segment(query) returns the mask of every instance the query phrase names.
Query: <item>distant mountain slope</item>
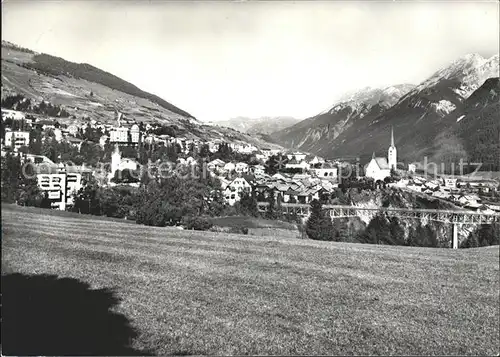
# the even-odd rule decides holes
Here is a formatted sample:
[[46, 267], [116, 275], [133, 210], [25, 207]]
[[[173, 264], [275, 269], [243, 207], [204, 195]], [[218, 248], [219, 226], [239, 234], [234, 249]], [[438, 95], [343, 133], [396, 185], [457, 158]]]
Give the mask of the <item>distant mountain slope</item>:
[[405, 94], [415, 86], [409, 84], [404, 84], [382, 89], [372, 88], [368, 87], [356, 92], [348, 94], [341, 98], [339, 102], [326, 112], [304, 120], [293, 126], [275, 133], [278, 142], [288, 146], [297, 147], [304, 150], [328, 156], [330, 148], [337, 140], [340, 135], [347, 130], [352, 130], [361, 129], [370, 123], [371, 121], [385, 110], [393, 105]]
[[388, 145], [390, 126], [394, 127], [396, 144], [398, 148], [398, 157], [403, 160], [412, 161], [423, 161], [426, 156], [430, 160], [446, 160], [449, 153], [453, 156], [467, 158], [468, 154], [463, 142], [454, 138], [436, 145], [436, 138], [446, 125], [455, 125], [447, 121], [446, 117], [452, 112], [463, 107], [465, 100], [490, 77], [498, 77], [498, 54], [489, 59], [479, 60], [478, 55], [466, 55], [442, 69], [402, 97], [395, 105], [384, 111], [370, 122], [367, 128], [354, 132], [350, 132], [332, 147], [332, 152], [344, 153], [348, 152], [357, 155], [368, 155], [372, 152], [385, 153]]
[[291, 126], [299, 122], [301, 120], [291, 117], [263, 117], [257, 118], [238, 117], [223, 121], [219, 121], [214, 124], [221, 126], [229, 127], [244, 133], [253, 134], [261, 133], [262, 134], [270, 134]]
[[253, 144], [258, 147], [280, 147], [275, 144], [266, 142], [260, 137], [240, 133], [232, 129], [209, 126], [202, 123], [194, 118], [187, 112], [176, 107], [155, 95], [143, 91], [131, 84], [111, 74], [87, 64], [79, 64], [66, 61], [64, 59], [44, 54], [39, 54], [2, 40], [1, 58], [2, 70], [2, 97], [13, 94], [21, 94], [33, 102], [47, 101], [53, 104], [62, 106], [72, 116], [66, 121], [77, 122], [87, 119], [93, 119], [106, 123], [115, 123], [116, 113], [121, 111], [123, 118], [141, 122], [154, 122], [172, 126], [178, 135], [205, 140], [220, 139], [230, 142], [244, 142]]
[[[445, 162], [448, 161], [457, 162], [461, 159], [467, 159], [475, 163], [481, 163], [487, 167], [491, 165], [500, 171], [500, 86], [499, 77], [486, 80], [483, 85], [473, 92], [464, 102], [462, 106], [451, 113], [447, 116], [440, 127], [434, 143], [434, 152], [437, 153], [435, 159]], [[456, 154], [456, 148], [446, 149], [446, 145], [442, 145], [449, 142], [457, 142], [459, 147], [468, 154], [465, 158]]]
[[[63, 75], [77, 79], [83, 79], [92, 82], [101, 84], [108, 87], [131, 95], [150, 100], [168, 110], [186, 117], [194, 118], [193, 116], [155, 95], [144, 91], [132, 84], [112, 74], [95, 67], [89, 64], [83, 63], [76, 63], [64, 60], [63, 58], [53, 56], [46, 54], [33, 54], [31, 61], [20, 64], [26, 68], [35, 70], [40, 73], [55, 76]], [[8, 48], [15, 50], [11, 43]], [[18, 48], [28, 53], [29, 50]]]
[[153, 94], [141, 90], [134, 85], [116, 76], [88, 64], [79, 64], [46, 54], [39, 54], [27, 49], [21, 48], [9, 42], [2, 41], [2, 94], [17, 92], [37, 101], [44, 100], [75, 109], [80, 113], [71, 113], [76, 115], [87, 112], [91, 117], [93, 113], [100, 121], [114, 120], [116, 110], [121, 112], [126, 116], [133, 116], [140, 121], [153, 121], [157, 120], [175, 123], [181, 120], [196, 120], [193, 116]]
[[[394, 127], [395, 138], [398, 151], [398, 159], [409, 161], [423, 161], [424, 158], [448, 161], [456, 157], [468, 158], [476, 139], [472, 134], [468, 136], [439, 134], [462, 125], [454, 119], [448, 119], [451, 113], [462, 113], [470, 96], [473, 102], [472, 94], [482, 86], [488, 78], [498, 77], [499, 55], [486, 59], [476, 54], [461, 57], [449, 65], [437, 71], [429, 78], [413, 88], [396, 100], [404, 91], [398, 92], [393, 101], [383, 105], [371, 105], [377, 97], [377, 91], [365, 89], [362, 94], [362, 100], [343, 107], [344, 112], [335, 109], [339, 104], [327, 113], [313, 118], [307, 119], [291, 128], [285, 129], [276, 135], [282, 145], [303, 148], [327, 157], [341, 157], [350, 156], [359, 157], [366, 162], [374, 151], [379, 155], [385, 155], [390, 139], [390, 127]], [[492, 120], [500, 119], [497, 108], [493, 104], [486, 107], [491, 111]]]
[[8, 41], [2, 40], [2, 47], [7, 49], [11, 49], [16, 51], [23, 52], [31, 54], [37, 54], [37, 53], [29, 49], [19, 46]]

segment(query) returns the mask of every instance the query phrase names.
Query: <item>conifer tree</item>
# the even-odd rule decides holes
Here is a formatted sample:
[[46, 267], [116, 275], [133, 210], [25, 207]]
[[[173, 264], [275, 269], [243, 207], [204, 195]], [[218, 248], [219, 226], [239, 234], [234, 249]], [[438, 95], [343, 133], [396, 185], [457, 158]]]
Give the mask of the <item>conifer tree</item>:
[[315, 199], [311, 203], [311, 212], [309, 217], [306, 223], [306, 234], [310, 239], [331, 241], [335, 239], [335, 233], [331, 218], [327, 215], [325, 213], [322, 208], [321, 202]]
[[276, 201], [274, 191], [275, 190], [271, 189], [269, 190], [268, 203], [268, 208], [266, 214], [266, 218], [271, 219], [277, 219], [276, 205]]
[[391, 237], [391, 244], [400, 245], [404, 245], [405, 243], [405, 233], [400, 221], [397, 217], [391, 217], [389, 221], [389, 225]]
[[460, 248], [474, 248], [479, 246], [478, 233], [477, 231], [472, 231], [467, 238], [460, 246]]

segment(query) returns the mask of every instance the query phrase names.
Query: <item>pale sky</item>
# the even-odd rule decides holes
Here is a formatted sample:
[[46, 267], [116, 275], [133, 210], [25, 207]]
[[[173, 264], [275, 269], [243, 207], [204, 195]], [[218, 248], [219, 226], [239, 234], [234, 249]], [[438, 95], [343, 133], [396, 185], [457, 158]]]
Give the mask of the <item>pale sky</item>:
[[382, 87], [403, 83], [417, 84], [454, 59], [475, 51], [488, 58], [499, 52], [499, 6], [497, 1], [439, 2], [356, 2], [327, 1], [266, 2], [122, 1], [52, 1], [2, 0], [2, 38], [22, 46], [77, 62], [92, 64], [159, 96], [202, 120], [223, 120], [238, 116], [292, 116], [301, 119], [314, 115], [328, 108], [345, 92], [368, 86]]

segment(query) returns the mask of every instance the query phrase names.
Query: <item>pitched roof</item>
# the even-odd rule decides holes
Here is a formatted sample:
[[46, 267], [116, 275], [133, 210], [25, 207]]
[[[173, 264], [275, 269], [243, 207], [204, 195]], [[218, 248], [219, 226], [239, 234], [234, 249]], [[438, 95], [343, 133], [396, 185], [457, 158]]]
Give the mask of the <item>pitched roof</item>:
[[83, 140], [75, 137], [69, 136], [67, 136], [66, 139], [68, 142], [72, 142], [77, 143], [83, 142]]
[[265, 166], [258, 164], [257, 165], [253, 165], [251, 166], [255, 169], [265, 169]]
[[328, 162], [324, 162], [321, 167], [322, 169], [326, 169], [337, 168], [337, 167], [334, 163]]
[[244, 174], [240, 176], [245, 179], [249, 184], [251, 184], [255, 183], [256, 179], [254, 175], [250, 174]]
[[215, 159], [208, 163], [210, 166], [210, 164], [213, 165], [224, 165], [225, 163], [225, 162], [219, 159]]
[[42, 164], [35, 164], [34, 167], [37, 174], [53, 174], [66, 172], [67, 173], [91, 173], [92, 169], [88, 167], [68, 165], [61, 166], [60, 164], [52, 163], [46, 163]]
[[54, 120], [46, 119], [43, 119], [36, 121], [35, 125], [55, 125], [56, 122]]

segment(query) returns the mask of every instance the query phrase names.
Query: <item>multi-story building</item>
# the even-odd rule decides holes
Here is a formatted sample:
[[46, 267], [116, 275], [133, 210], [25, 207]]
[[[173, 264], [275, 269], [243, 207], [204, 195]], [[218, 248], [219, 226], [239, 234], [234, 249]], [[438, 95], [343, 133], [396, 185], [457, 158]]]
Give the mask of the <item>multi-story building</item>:
[[221, 141], [219, 140], [208, 141], [209, 151], [213, 153], [218, 151], [221, 143]]
[[338, 171], [337, 166], [331, 163], [322, 163], [324, 164], [320, 164], [318, 168], [315, 168], [312, 170], [318, 178], [325, 179], [336, 179], [338, 174]]
[[241, 199], [244, 192], [250, 193], [252, 189], [252, 186], [254, 179], [252, 176], [244, 176], [236, 178], [225, 188], [224, 192], [224, 196], [227, 203], [232, 206]]
[[302, 162], [302, 161], [306, 160], [306, 156], [308, 155], [300, 152], [290, 152], [286, 154], [286, 155], [289, 161], [290, 160], [294, 159], [298, 162]]
[[253, 165], [250, 169], [250, 170], [254, 175], [259, 176], [265, 174], [265, 167], [262, 165]]
[[8, 147], [13, 147], [16, 152], [20, 147], [25, 146], [29, 146], [30, 133], [26, 131], [7, 131], [5, 134], [5, 146]]
[[110, 131], [110, 143], [114, 144], [125, 145], [138, 145], [141, 135], [139, 127], [137, 124], [134, 124], [130, 127], [122, 126], [121, 124], [117, 127], [113, 127]]
[[134, 124], [130, 129], [130, 137], [132, 144], [138, 145], [140, 138], [140, 133], [139, 126], [136, 124]]
[[65, 167], [63, 164], [55, 165], [40, 164], [35, 166], [37, 169], [37, 180], [39, 189], [43, 192], [47, 193], [48, 198], [51, 202], [52, 207], [61, 210], [65, 210], [68, 205], [74, 205], [74, 195], [82, 186], [82, 178], [90, 176], [92, 172], [88, 169], [75, 167]]
[[225, 162], [219, 159], [214, 159], [216, 160], [211, 161], [207, 164], [207, 168], [210, 170], [220, 170], [224, 167], [225, 163]]
[[21, 120], [25, 119], [25, 115], [23, 112], [7, 109], [2, 108], [1, 111], [2, 116], [2, 120], [4, 120], [8, 118], [15, 120]]
[[241, 146], [237, 147], [236, 151], [242, 154], [250, 154], [258, 150], [255, 146], [251, 145], [239, 145]]
[[453, 189], [457, 188], [457, 178], [445, 178], [443, 179], [444, 183], [444, 186], [448, 188]]
[[291, 169], [297, 169], [306, 170], [310, 167], [308, 163], [304, 160], [299, 161], [292, 156], [292, 160], [291, 158], [285, 165], [286, 168]]
[[76, 135], [78, 132], [78, 127], [74, 124], [70, 124], [72, 125], [69, 125], [66, 129], [69, 134], [73, 136], [77, 136]]
[[124, 144], [128, 144], [129, 140], [128, 133], [129, 132], [128, 128], [124, 127], [118, 127], [113, 129], [110, 133], [110, 141], [111, 143]]
[[231, 172], [235, 170], [236, 166], [234, 163], [230, 162], [229, 162], [225, 164], [223, 168], [223, 171], [227, 172]]
[[235, 171], [238, 173], [247, 173], [249, 169], [249, 165], [247, 163], [243, 162], [237, 162], [235, 166]]
[[267, 158], [271, 157], [271, 156], [280, 154], [281, 152], [281, 150], [277, 149], [270, 149], [264, 148], [266, 149], [261, 149], [261, 153]]

